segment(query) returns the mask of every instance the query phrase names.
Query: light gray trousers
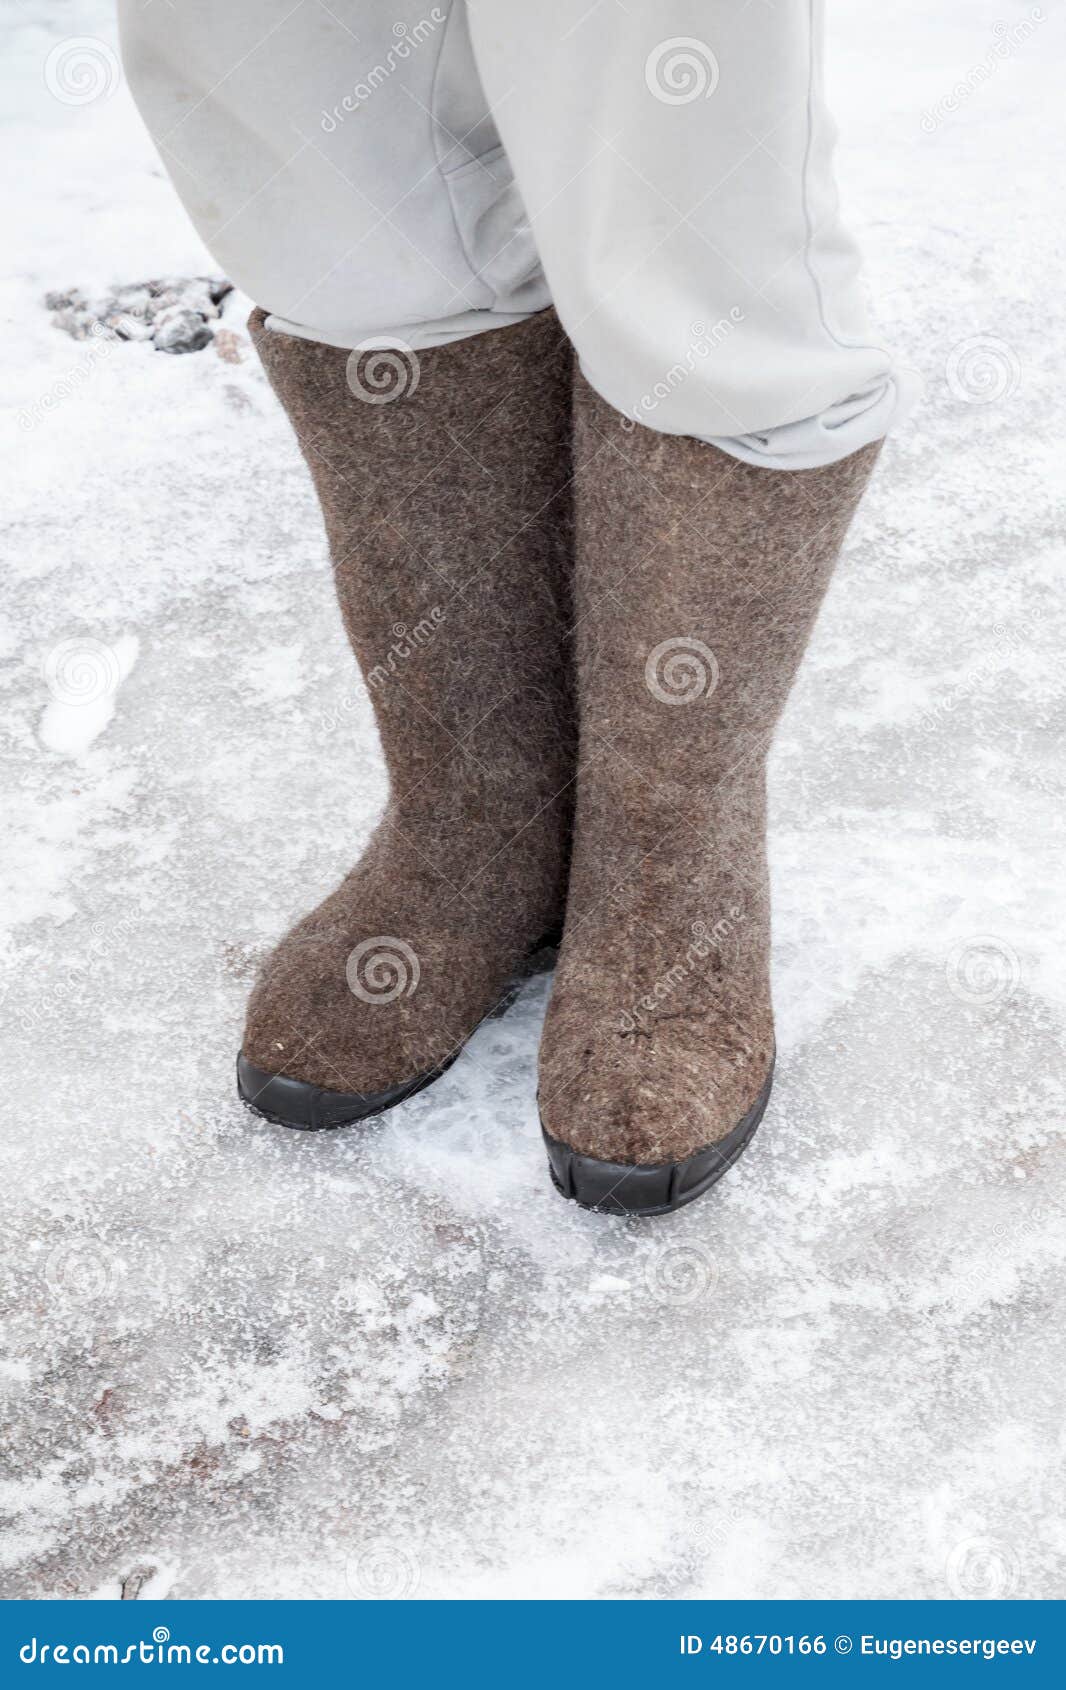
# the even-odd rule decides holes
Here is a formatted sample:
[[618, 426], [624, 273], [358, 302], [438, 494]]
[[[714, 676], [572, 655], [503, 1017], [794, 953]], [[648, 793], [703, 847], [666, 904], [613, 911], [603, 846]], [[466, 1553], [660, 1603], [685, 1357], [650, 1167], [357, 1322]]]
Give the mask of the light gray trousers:
[[866, 327], [855, 245], [839, 220], [832, 168], [833, 129], [822, 98], [822, 0], [336, 0], [119, 0], [125, 73], [164, 162], [202, 238], [233, 280], [271, 314], [272, 326], [347, 348], [393, 340], [414, 350], [502, 325], [554, 304], [589, 381], [612, 406], [656, 430], [701, 437], [750, 462], [788, 469], [834, 462], [884, 434], [912, 403], [913, 386]]

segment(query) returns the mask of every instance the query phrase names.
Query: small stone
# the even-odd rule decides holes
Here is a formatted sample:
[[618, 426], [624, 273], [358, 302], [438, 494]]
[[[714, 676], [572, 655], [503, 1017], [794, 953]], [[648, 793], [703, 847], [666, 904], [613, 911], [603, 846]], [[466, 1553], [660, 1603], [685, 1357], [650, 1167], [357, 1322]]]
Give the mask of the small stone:
[[123, 310], [108, 313], [102, 323], [118, 338], [124, 340], [143, 340], [152, 338], [152, 328], [140, 313]]
[[242, 363], [241, 338], [234, 330], [227, 328], [219, 328], [214, 335], [214, 340], [216, 353], [222, 360], [231, 364], [237, 364]]
[[211, 331], [202, 316], [195, 311], [181, 306], [175, 306], [156, 317], [154, 324], [153, 340], [156, 349], [173, 354], [194, 352], [203, 349], [212, 339]]
[[[53, 314], [53, 324], [78, 341], [94, 336], [129, 341], [153, 340], [157, 349], [173, 353], [196, 351], [206, 347], [213, 338], [209, 324], [221, 316], [221, 302], [232, 290], [232, 284], [222, 276], [159, 277], [118, 286], [103, 295], [89, 297], [81, 288], [51, 289], [44, 296], [44, 304]], [[226, 349], [219, 347], [219, 355], [229, 362], [240, 362], [239, 342], [235, 336]]]
[[157, 1569], [154, 1565], [144, 1564], [136, 1566], [120, 1579], [121, 1600], [137, 1600], [143, 1587], [155, 1576]]

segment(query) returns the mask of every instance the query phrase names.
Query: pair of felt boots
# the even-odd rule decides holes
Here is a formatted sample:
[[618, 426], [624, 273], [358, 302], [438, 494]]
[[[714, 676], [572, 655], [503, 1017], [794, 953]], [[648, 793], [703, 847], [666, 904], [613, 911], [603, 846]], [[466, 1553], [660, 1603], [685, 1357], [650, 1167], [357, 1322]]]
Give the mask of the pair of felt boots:
[[253, 991], [238, 1069], [241, 1096], [267, 1117], [297, 1127], [334, 1127], [379, 1113], [437, 1078], [504, 995], [523, 959], [554, 935], [561, 949], [540, 1052], [539, 1106], [553, 1180], [566, 1197], [615, 1213], [668, 1213], [703, 1193], [743, 1150], [767, 1104], [774, 1058], [765, 831], [765, 753], [877, 446], [824, 468], [786, 473], [750, 467], [705, 444], [631, 423], [601, 400], [576, 370], [558, 320], [549, 312], [427, 352], [403, 372], [406, 392], [384, 404], [354, 354], [269, 331], [257, 312], [250, 327], [272, 385], [291, 419], [322, 503], [344, 621], [374, 704], [392, 792], [381, 822], [353, 872], [275, 949]]

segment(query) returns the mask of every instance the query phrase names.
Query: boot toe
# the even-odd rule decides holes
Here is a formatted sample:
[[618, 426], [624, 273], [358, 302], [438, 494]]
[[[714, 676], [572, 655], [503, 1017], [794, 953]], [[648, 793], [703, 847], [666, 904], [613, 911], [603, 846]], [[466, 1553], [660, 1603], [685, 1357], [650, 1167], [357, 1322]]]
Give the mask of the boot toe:
[[705, 1068], [701, 1087], [698, 1074], [649, 1064], [642, 1075], [616, 1065], [597, 1069], [584, 1060], [569, 1079], [553, 1084], [560, 1070], [550, 1057], [542, 1066], [540, 1117], [553, 1183], [563, 1195], [587, 1207], [620, 1214], [666, 1214], [694, 1200], [727, 1171], [749, 1142], [765, 1111], [772, 1085], [772, 1055], [755, 1080]]
[[300, 934], [285, 939], [266, 964], [249, 998], [241, 1058], [258, 1072], [351, 1097], [379, 1097], [446, 1066], [463, 1036], [430, 989], [430, 983], [398, 953], [391, 975], [382, 964], [363, 980], [351, 967], [352, 945], [348, 936]]

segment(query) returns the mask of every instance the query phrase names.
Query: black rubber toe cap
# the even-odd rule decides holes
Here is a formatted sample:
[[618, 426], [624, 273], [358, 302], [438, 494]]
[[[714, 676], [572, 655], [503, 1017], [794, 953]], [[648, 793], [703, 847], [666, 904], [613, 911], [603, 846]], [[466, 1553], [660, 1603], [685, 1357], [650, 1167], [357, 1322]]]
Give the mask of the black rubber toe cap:
[[772, 1087], [774, 1067], [773, 1061], [756, 1102], [725, 1138], [681, 1161], [658, 1164], [628, 1164], [611, 1162], [580, 1153], [542, 1128], [552, 1180], [559, 1193], [584, 1207], [618, 1215], [654, 1216], [670, 1213], [697, 1199], [731, 1167], [749, 1143], [765, 1112]]
[[237, 1085], [241, 1100], [258, 1114], [273, 1123], [304, 1130], [334, 1129], [378, 1115], [414, 1095], [441, 1075], [455, 1057], [432, 1070], [377, 1093], [343, 1093], [266, 1071], [254, 1065], [241, 1053], [237, 1059]]

